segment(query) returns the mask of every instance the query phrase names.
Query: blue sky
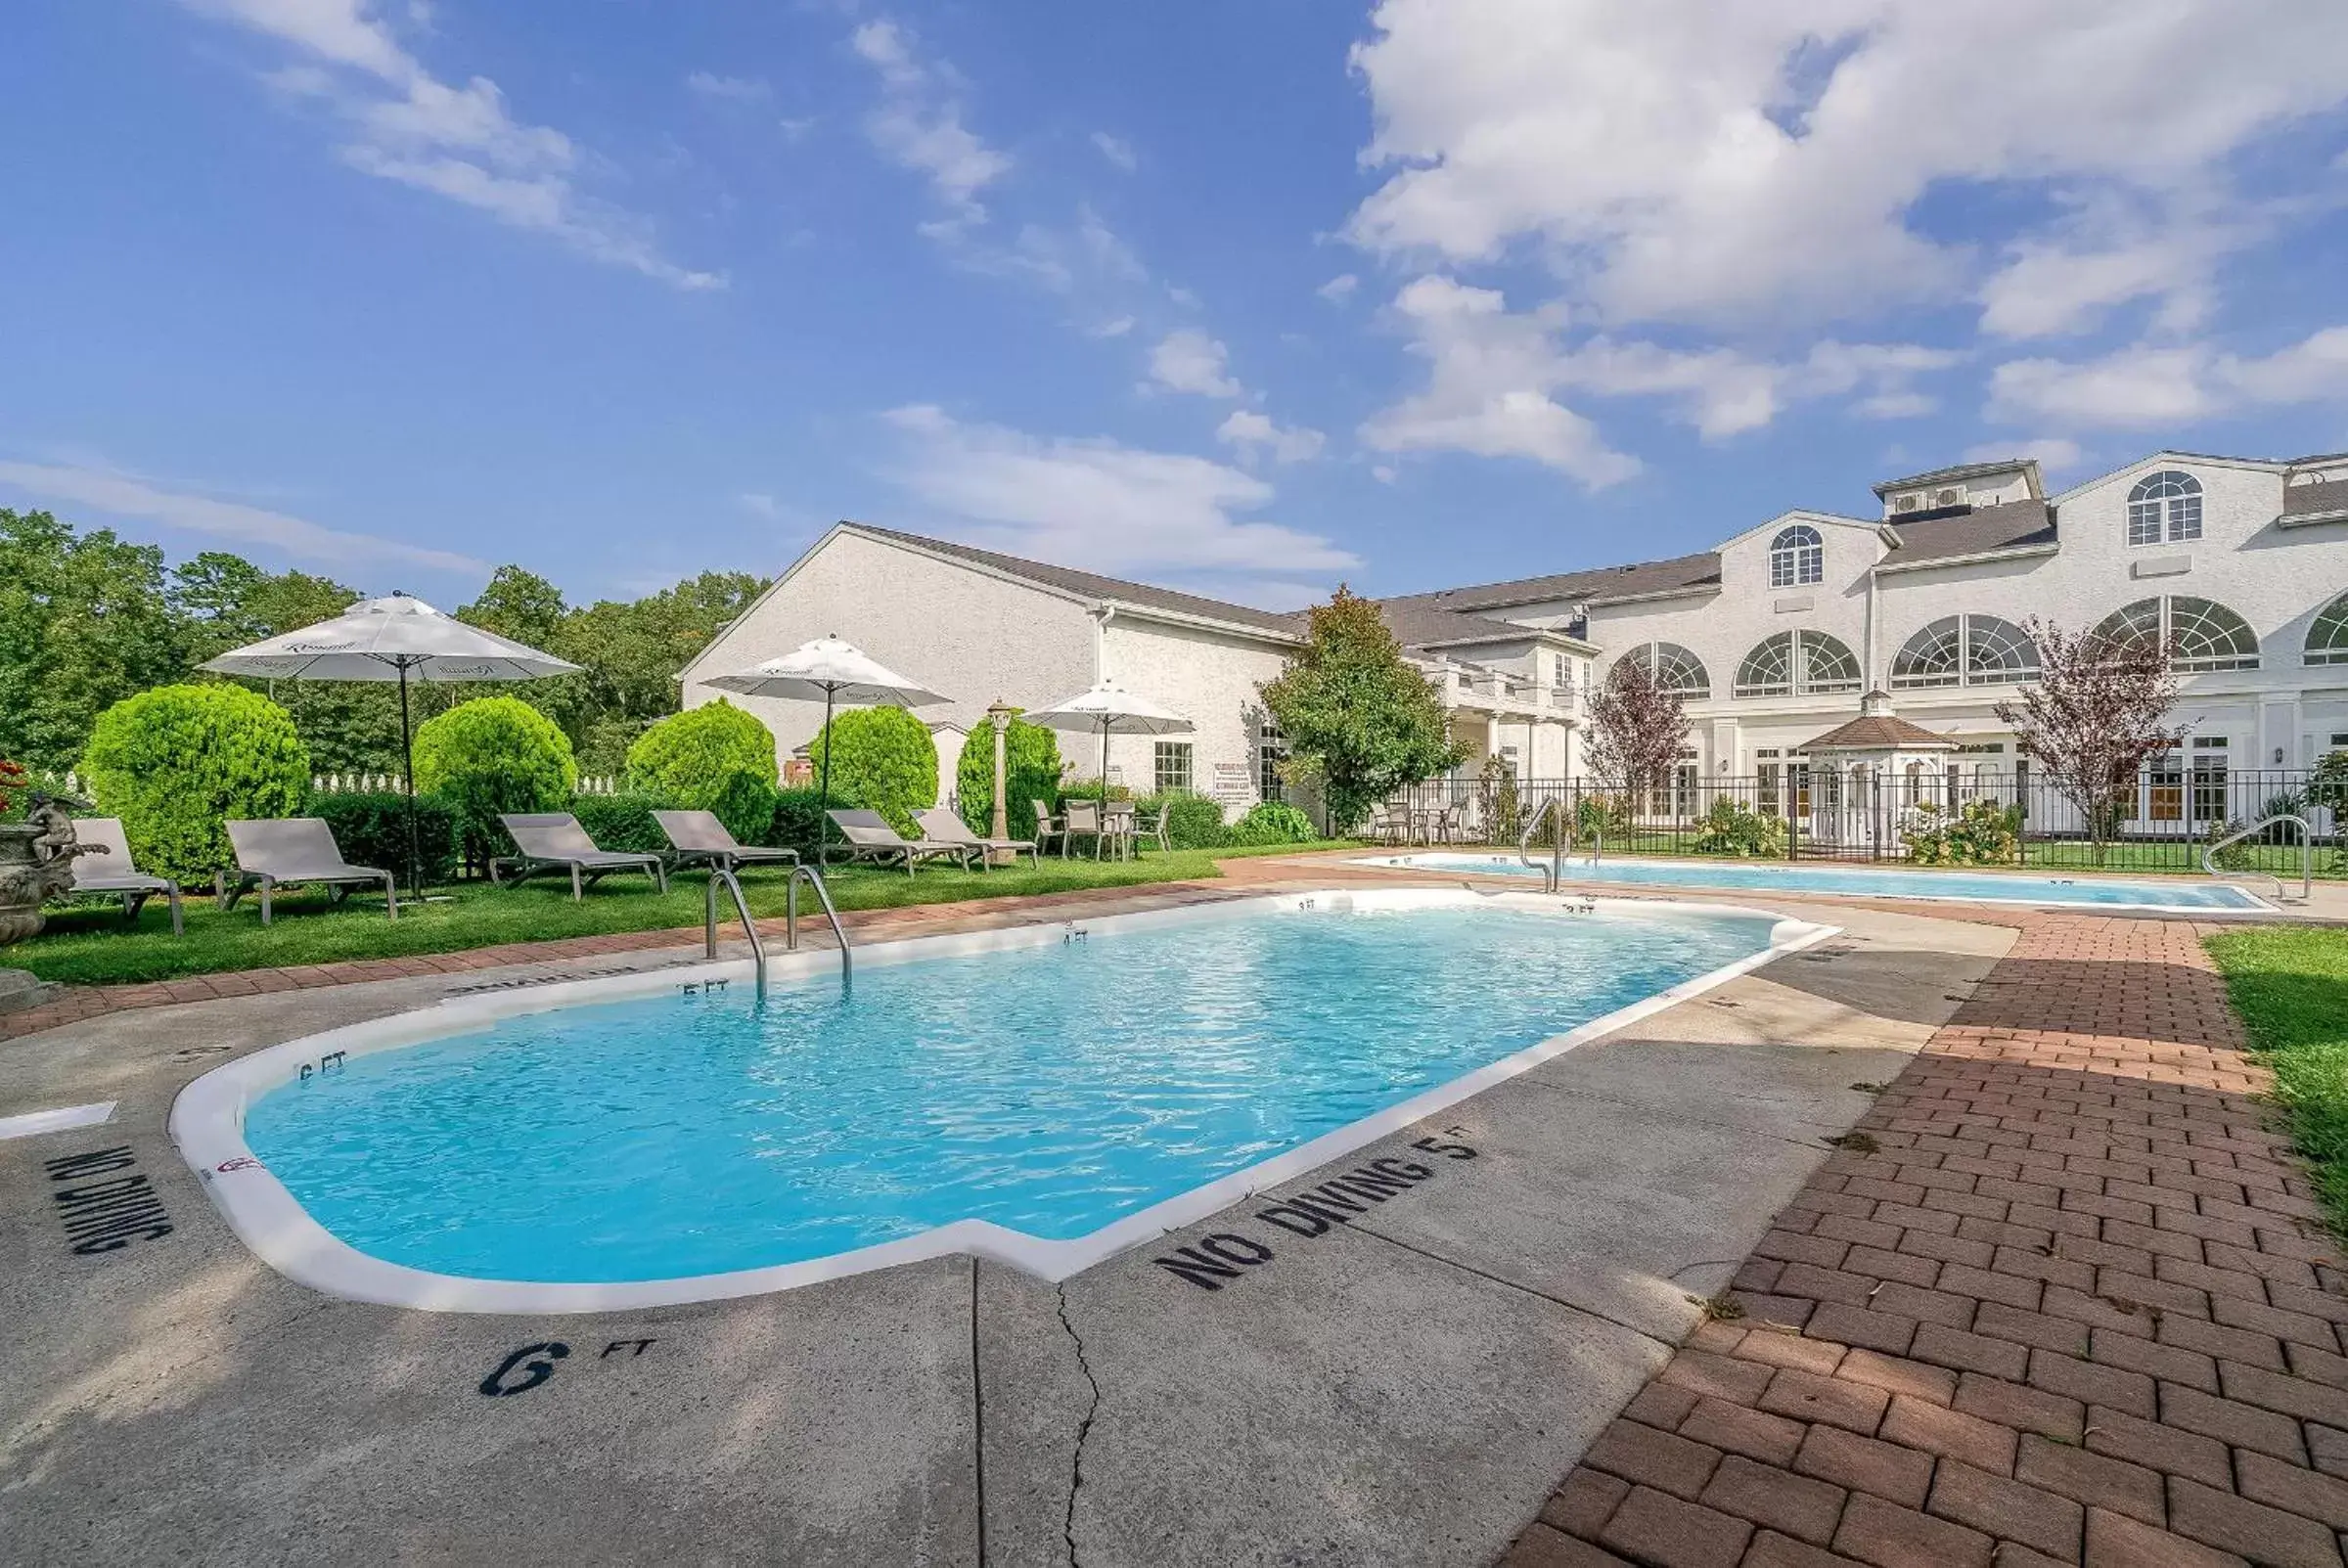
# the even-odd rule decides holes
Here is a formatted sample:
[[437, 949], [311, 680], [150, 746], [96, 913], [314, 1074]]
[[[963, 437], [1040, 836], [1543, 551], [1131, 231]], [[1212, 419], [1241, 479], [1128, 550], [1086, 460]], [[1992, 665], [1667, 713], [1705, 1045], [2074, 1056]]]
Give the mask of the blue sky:
[[1793, 505], [1865, 513], [1871, 481], [1985, 453], [2038, 452], [2059, 487], [2161, 446], [2273, 457], [2348, 448], [2348, 9], [2334, 0], [1841, 0], [1730, 9], [1702, 0], [1210, 0], [1183, 8], [619, 0], [131, 0], [18, 10], [1, 66], [0, 504], [44, 506], [188, 553], [214, 547], [457, 604], [500, 561], [522, 561], [580, 598], [640, 593], [709, 566], [779, 570], [835, 517], [857, 517], [1287, 608], [1343, 579], [1387, 594], [1699, 550]]

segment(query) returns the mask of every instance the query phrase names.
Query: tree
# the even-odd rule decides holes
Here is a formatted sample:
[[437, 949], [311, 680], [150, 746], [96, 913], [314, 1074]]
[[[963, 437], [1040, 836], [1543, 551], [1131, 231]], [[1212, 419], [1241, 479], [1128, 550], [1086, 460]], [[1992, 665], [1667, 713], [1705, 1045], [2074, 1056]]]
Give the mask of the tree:
[[1457, 766], [1465, 753], [1449, 735], [1445, 713], [1433, 686], [1409, 663], [1375, 605], [1356, 597], [1341, 585], [1329, 604], [1310, 609], [1307, 647], [1276, 679], [1259, 685], [1260, 695], [1288, 744], [1289, 754], [1281, 771], [1288, 784], [1320, 788], [1334, 831], [1345, 832], [1358, 824], [1372, 806], [1391, 792]]
[[42, 773], [61, 773], [75, 765], [100, 712], [127, 696], [177, 678], [186, 666], [182, 636], [165, 592], [162, 552], [158, 547], [128, 544], [107, 529], [80, 535], [47, 512], [18, 513], [0, 508], [0, 751]]
[[2036, 617], [2022, 626], [2039, 650], [2040, 677], [2016, 701], [2000, 701], [1993, 710], [2086, 822], [2099, 866], [2146, 761], [2179, 743], [2184, 731], [2160, 724], [2174, 703], [2177, 690], [2168, 649], [2151, 636], [2116, 637], [2094, 631], [2073, 634]]
[[901, 707], [884, 706], [842, 711], [809, 747], [817, 778], [824, 778], [826, 752], [833, 754], [829, 774], [834, 794], [846, 794], [886, 817], [901, 833], [917, 833], [912, 812], [936, 804], [939, 780], [935, 741], [926, 724]]
[[1648, 665], [1637, 657], [1616, 658], [1600, 688], [1590, 695], [1591, 733], [1587, 755], [1589, 771], [1610, 791], [1631, 796], [1663, 781], [1678, 758], [1688, 728], [1680, 694], [1659, 687]]

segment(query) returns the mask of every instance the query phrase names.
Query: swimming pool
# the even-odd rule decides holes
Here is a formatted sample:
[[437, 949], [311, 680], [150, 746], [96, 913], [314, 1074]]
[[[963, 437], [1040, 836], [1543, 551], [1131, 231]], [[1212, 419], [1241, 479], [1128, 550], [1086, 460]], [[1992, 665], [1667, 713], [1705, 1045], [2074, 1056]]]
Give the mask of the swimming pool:
[[[1920, 872], [1733, 861], [1677, 862], [1603, 859], [1595, 867], [1585, 858], [1567, 859], [1566, 879], [1681, 888], [1739, 888], [1835, 893], [1904, 899], [1936, 899], [2129, 909], [2273, 912], [2273, 906], [2234, 884], [2109, 880], [2098, 875], [2069, 878], [2002, 873]], [[1356, 864], [1427, 871], [1536, 877], [1542, 873], [1513, 854], [1434, 851], [1367, 858]]]
[[785, 959], [763, 1003], [732, 965], [726, 989], [683, 994], [675, 971], [466, 1000], [262, 1051], [198, 1079], [173, 1107], [172, 1134], [235, 1230], [281, 1272], [342, 1296], [454, 1310], [586, 1311], [750, 1293], [947, 1252], [973, 1251], [1056, 1278], [1383, 1136], [1608, 1029], [1831, 933], [1829, 928], [1744, 911], [1691, 905], [1603, 907], [1585, 916], [1532, 895], [1399, 889], [1274, 895], [1180, 911], [860, 948], [852, 988], [820, 952]]

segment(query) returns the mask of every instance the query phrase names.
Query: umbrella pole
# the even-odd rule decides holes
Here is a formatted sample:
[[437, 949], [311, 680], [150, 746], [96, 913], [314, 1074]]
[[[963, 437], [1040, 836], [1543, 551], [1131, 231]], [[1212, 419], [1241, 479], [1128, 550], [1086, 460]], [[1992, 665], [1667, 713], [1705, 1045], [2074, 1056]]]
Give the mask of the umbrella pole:
[[408, 844], [408, 869], [411, 897], [422, 899], [420, 856], [416, 817], [413, 756], [408, 683], [408, 665], [401, 663], [399, 670], [406, 828]]
[[1100, 753], [1100, 810], [1099, 825], [1103, 831], [1096, 838], [1096, 860], [1101, 859], [1106, 833], [1108, 788], [1106, 777], [1109, 755], [1110, 719], [1105, 714], [1102, 723], [1102, 734]]
[[816, 860], [819, 867], [825, 864], [828, 846], [829, 801], [829, 784], [832, 761], [832, 745], [829, 732], [832, 721], [836, 687], [827, 685], [826, 690], [826, 714], [821, 736], [823, 747], [822, 775], [819, 792], [819, 845]]

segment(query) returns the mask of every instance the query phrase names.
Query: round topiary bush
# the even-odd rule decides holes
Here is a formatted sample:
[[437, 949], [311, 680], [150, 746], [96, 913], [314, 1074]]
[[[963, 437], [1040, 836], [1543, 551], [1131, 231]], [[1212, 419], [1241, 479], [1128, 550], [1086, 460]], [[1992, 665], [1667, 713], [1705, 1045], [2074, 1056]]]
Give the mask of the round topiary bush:
[[123, 699], [99, 716], [78, 768], [101, 811], [121, 818], [131, 854], [143, 872], [198, 882], [234, 863], [224, 822], [283, 818], [299, 811], [310, 781], [309, 757], [286, 709], [257, 693], [228, 683], [162, 687]]
[[721, 699], [667, 717], [655, 723], [628, 747], [626, 775], [630, 790], [667, 795], [685, 809], [712, 809], [739, 773], [762, 782], [771, 793], [777, 778], [776, 743], [772, 733], [756, 718]]
[[827, 734], [818, 735], [809, 751], [817, 780], [823, 780], [827, 749], [832, 754], [830, 782], [834, 792], [853, 795], [867, 808], [880, 812], [901, 834], [917, 831], [911, 812], [936, 804], [938, 781], [936, 746], [928, 728], [902, 707], [877, 707], [836, 714]]
[[[1005, 733], [1006, 820], [1012, 838], [1028, 838], [1035, 829], [1034, 801], [1052, 805], [1060, 786], [1061, 763], [1056, 735], [1052, 730], [1014, 718]], [[966, 738], [957, 766], [957, 799], [965, 822], [982, 835], [991, 830], [994, 790], [994, 733], [991, 723], [983, 723]]]
[[419, 792], [439, 796], [456, 813], [466, 860], [477, 865], [508, 848], [499, 814], [567, 810], [578, 780], [569, 739], [553, 721], [524, 701], [511, 696], [492, 696], [465, 702], [423, 724], [414, 737], [416, 784]]

